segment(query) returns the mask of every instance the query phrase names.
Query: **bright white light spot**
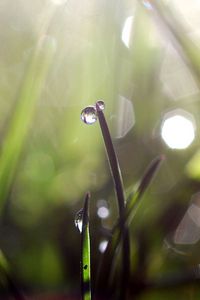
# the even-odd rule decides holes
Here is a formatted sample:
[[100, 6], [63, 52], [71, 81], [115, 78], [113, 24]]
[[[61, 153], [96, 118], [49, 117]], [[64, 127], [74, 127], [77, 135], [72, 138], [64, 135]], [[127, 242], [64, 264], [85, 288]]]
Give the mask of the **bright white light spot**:
[[133, 16], [129, 16], [131, 17], [128, 17], [125, 21], [122, 32], [122, 36], [121, 37], [123, 42], [126, 46], [127, 47], [129, 48], [130, 44], [131, 33], [132, 31], [133, 20]]
[[191, 118], [186, 118], [188, 117], [178, 114], [168, 114], [168, 116], [163, 122], [161, 130], [161, 134], [163, 139], [168, 146], [173, 149], [184, 149], [188, 147], [191, 144], [195, 137], [195, 127], [194, 123]]
[[106, 240], [104, 240], [100, 242], [99, 247], [99, 251], [102, 253], [104, 253], [107, 247], [108, 243], [108, 241]]
[[109, 215], [109, 211], [107, 207], [103, 206], [101, 207], [99, 207], [97, 211], [98, 216], [103, 219], [107, 218]]
[[66, 3], [68, 1], [66, 0], [51, 0], [52, 3], [56, 5], [61, 5]]

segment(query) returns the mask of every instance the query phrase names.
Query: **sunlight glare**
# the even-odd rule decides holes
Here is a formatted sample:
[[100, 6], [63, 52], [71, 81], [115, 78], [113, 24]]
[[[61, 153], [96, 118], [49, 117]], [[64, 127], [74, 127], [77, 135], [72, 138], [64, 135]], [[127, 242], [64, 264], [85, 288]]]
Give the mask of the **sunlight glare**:
[[68, 1], [66, 0], [51, 0], [53, 4], [57, 5], [61, 5], [66, 3]]
[[132, 29], [133, 21], [133, 16], [130, 16], [125, 20], [122, 32], [122, 36], [121, 37], [123, 42], [128, 49], [130, 46], [130, 42]]
[[192, 121], [192, 118], [188, 116], [186, 118], [187, 112], [184, 117], [184, 114], [175, 114], [171, 113], [169, 114], [171, 115], [167, 114], [168, 116], [164, 118], [164, 119], [161, 130], [161, 134], [163, 139], [168, 146], [173, 149], [184, 149], [188, 147], [191, 144], [195, 137], [195, 128], [194, 121]]

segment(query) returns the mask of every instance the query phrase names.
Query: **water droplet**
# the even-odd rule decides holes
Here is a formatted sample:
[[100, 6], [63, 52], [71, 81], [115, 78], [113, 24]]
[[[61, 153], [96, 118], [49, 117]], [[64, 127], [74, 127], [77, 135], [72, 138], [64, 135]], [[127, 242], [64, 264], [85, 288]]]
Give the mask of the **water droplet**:
[[92, 124], [96, 122], [97, 120], [97, 115], [96, 108], [93, 106], [89, 106], [85, 108], [84, 108], [81, 113], [81, 120], [87, 124], [91, 125]]
[[96, 104], [98, 104], [98, 106], [100, 110], [104, 110], [105, 108], [105, 104], [103, 100], [98, 100]]
[[84, 270], [87, 270], [88, 266], [86, 265], [84, 265]]
[[83, 219], [82, 221], [83, 217], [83, 209], [80, 210], [76, 213], [74, 223], [75, 221], [75, 226], [77, 227], [80, 233], [82, 233]]

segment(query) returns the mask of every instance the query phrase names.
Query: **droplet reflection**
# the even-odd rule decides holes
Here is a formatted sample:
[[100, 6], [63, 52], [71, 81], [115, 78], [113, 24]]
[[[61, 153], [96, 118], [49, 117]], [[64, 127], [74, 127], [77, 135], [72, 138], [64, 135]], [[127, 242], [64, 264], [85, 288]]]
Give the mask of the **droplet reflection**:
[[96, 104], [98, 104], [98, 107], [101, 109], [99, 110], [104, 110], [105, 108], [105, 104], [103, 100], [98, 100]]
[[78, 229], [80, 233], [82, 233], [83, 219], [82, 221], [83, 215], [83, 209], [80, 210], [76, 213], [74, 223], [75, 221], [75, 225]]
[[96, 108], [93, 106], [89, 106], [85, 108], [84, 108], [81, 113], [81, 120], [85, 123], [89, 125], [90, 125], [96, 122], [97, 120], [97, 115]]

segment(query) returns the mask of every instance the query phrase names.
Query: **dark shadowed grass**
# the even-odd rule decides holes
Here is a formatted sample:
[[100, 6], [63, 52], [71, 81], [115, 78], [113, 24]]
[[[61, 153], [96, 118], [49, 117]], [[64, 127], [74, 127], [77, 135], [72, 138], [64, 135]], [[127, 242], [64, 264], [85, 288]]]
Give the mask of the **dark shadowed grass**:
[[5, 256], [1, 250], [0, 251], [0, 281], [2, 285], [0, 291], [0, 299], [7, 299], [7, 295], [9, 295], [15, 300], [24, 300], [26, 299], [23, 292], [22, 291], [16, 282], [13, 278], [9, 265], [9, 264]]
[[[99, 267], [99, 271], [97, 281], [97, 292], [101, 294], [102, 290], [109, 289], [108, 284], [108, 279], [110, 276], [111, 268], [112, 270], [114, 256], [122, 234], [119, 221], [113, 228], [111, 239], [110, 238], [106, 249], [104, 253]], [[141, 180], [138, 188], [135, 193], [130, 194], [128, 198], [127, 204], [125, 210], [124, 223], [128, 226], [131, 222], [134, 216], [141, 201], [143, 195], [149, 186], [155, 174], [164, 158], [163, 156], [159, 156], [159, 157], [153, 160], [150, 164], [146, 171]], [[104, 276], [106, 271], [107, 277]]]

